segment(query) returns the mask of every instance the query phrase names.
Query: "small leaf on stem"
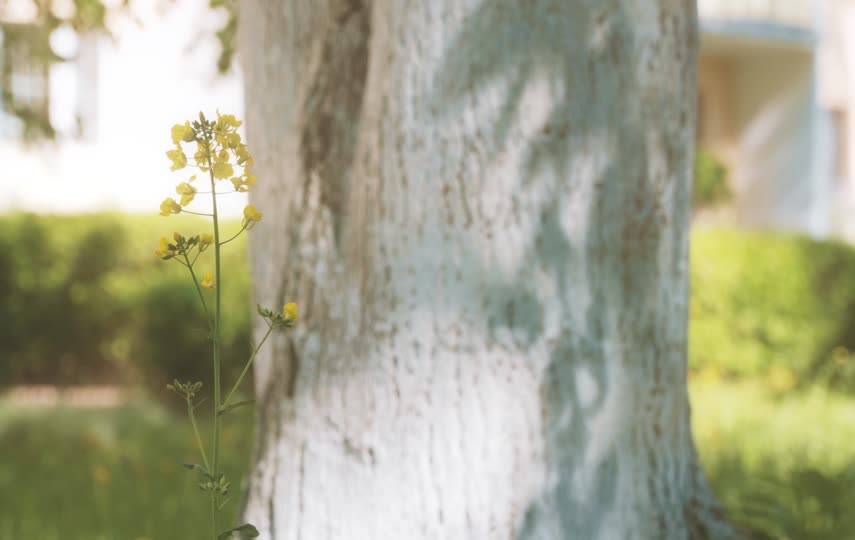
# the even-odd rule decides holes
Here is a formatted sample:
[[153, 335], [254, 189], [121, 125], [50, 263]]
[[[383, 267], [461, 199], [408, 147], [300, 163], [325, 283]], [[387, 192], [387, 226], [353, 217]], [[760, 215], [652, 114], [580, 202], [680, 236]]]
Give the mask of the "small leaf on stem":
[[227, 540], [233, 537], [234, 534], [238, 534], [240, 538], [257, 538], [259, 534], [258, 530], [252, 524], [244, 524], [219, 534], [217, 538], [219, 540]]
[[226, 406], [220, 409], [217, 415], [222, 415], [230, 411], [243, 406], [249, 405], [255, 402], [255, 400], [243, 400]]

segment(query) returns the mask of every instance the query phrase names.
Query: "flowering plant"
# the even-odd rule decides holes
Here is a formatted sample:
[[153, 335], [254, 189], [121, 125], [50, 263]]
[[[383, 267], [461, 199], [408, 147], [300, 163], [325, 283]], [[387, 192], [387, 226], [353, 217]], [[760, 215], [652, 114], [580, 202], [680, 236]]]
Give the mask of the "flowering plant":
[[[258, 312], [269, 328], [247, 360], [240, 374], [223, 399], [221, 393], [220, 331], [222, 326], [221, 291], [221, 248], [262, 220], [263, 214], [251, 203], [244, 208], [240, 231], [221, 241], [217, 197], [225, 194], [249, 191], [256, 183], [253, 167], [254, 161], [236, 128], [242, 124], [234, 115], [218, 115], [216, 120], [209, 120], [201, 112], [197, 120], [173, 126], [171, 133], [174, 148], [165, 153], [172, 163], [171, 171], [178, 171], [191, 167], [209, 177], [210, 190], [200, 191], [195, 187], [196, 173], [175, 188], [181, 199], [167, 198], [159, 205], [162, 216], [184, 213], [211, 217], [213, 232], [186, 236], [175, 231], [171, 240], [162, 237], [154, 254], [160, 259], [177, 262], [187, 268], [205, 312], [212, 342], [213, 389], [212, 394], [213, 432], [209, 456], [199, 431], [195, 413], [197, 407], [204, 401], [197, 398], [203, 383], [174, 381], [166, 387], [184, 399], [202, 463], [184, 465], [200, 474], [199, 488], [210, 498], [212, 538], [223, 540], [237, 535], [246, 538], [256, 538], [259, 533], [253, 525], [245, 523], [220, 532], [218, 514], [229, 500], [230, 482], [220, 469], [220, 445], [222, 417], [231, 410], [252, 403], [252, 401], [234, 401], [234, 396], [259, 351], [275, 328], [293, 328], [298, 318], [298, 306], [291, 301], [279, 312], [258, 306]], [[205, 272], [200, 278], [197, 272], [199, 255], [211, 248], [214, 256], [214, 270]], [[212, 213], [191, 211], [186, 208], [201, 194], [211, 195]], [[230, 191], [218, 190], [218, 184], [225, 180], [232, 184]], [[192, 159], [188, 159], [185, 146], [194, 151]], [[213, 307], [206, 296], [212, 292], [214, 296]]]

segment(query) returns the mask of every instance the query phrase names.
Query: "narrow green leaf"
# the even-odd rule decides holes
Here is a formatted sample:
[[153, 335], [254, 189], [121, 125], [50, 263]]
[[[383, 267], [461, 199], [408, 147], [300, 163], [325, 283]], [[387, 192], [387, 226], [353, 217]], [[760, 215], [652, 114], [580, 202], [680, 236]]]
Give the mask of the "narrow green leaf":
[[193, 470], [197, 471], [205, 477], [210, 479], [214, 479], [213, 478], [208, 471], [204, 466], [200, 464], [190, 463], [182, 463], [182, 466], [189, 470]]
[[234, 409], [244, 406], [249, 405], [255, 402], [255, 400], [244, 400], [242, 401], [236, 402], [225, 407], [220, 409], [217, 415], [222, 415]]
[[240, 535], [240, 538], [257, 538], [259, 534], [258, 530], [252, 524], [244, 524], [220, 533], [217, 538], [219, 540], [228, 540], [232, 535], [236, 533]]

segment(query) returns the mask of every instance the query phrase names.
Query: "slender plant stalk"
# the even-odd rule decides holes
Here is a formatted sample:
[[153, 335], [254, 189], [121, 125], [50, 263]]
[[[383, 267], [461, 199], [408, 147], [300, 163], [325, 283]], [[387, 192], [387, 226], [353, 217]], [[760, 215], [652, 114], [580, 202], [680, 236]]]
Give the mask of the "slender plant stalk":
[[233, 386], [227, 395], [223, 403], [223, 408], [227, 407], [230, 404], [231, 398], [234, 393], [239, 387], [242, 381], [252, 365], [257, 354], [273, 330], [273, 325], [269, 325], [267, 331], [264, 336], [256, 347], [253, 352]]
[[187, 264], [186, 265], [188, 268], [192, 279], [206, 315], [207, 321], [208, 319], [209, 329], [213, 323], [210, 312], [208, 308], [207, 304], [193, 268], [195, 261], [191, 262], [185, 252], [184, 257]]
[[199, 448], [204, 465], [207, 471], [210, 467], [210, 466], [198, 427], [195, 416], [193, 403], [188, 398], [187, 402], [188, 414], [194, 432], [197, 445]]
[[[216, 186], [211, 157], [213, 150], [210, 134], [206, 134], [208, 143], [207, 159], [211, 186], [214, 239], [215, 271], [215, 305], [214, 324], [212, 340], [213, 350], [213, 425], [211, 474], [215, 479], [219, 478], [220, 417], [219, 412], [221, 405], [221, 391], [220, 374], [221, 370], [220, 353], [221, 303], [221, 250], [219, 232]], [[211, 504], [211, 520], [213, 531], [213, 538], [216, 540], [217, 532], [218, 494], [212, 491]]]
[[[236, 130], [241, 124], [233, 115], [218, 115], [217, 122], [208, 121], [201, 112], [197, 121], [174, 125], [171, 134], [175, 147], [165, 153], [173, 163], [172, 170], [181, 170], [189, 164], [181, 144], [197, 142], [197, 155], [204, 153], [211, 186], [211, 191], [199, 192], [188, 182], [183, 182], [176, 187], [176, 192], [181, 195], [181, 204], [169, 197], [160, 204], [160, 213], [164, 216], [185, 212], [189, 214], [211, 217], [213, 224], [213, 239], [208, 234], [185, 237], [176, 231], [173, 236], [174, 242], [162, 237], [154, 255], [164, 260], [174, 260], [187, 268], [208, 320], [212, 345], [213, 387], [213, 428], [210, 460], [199, 430], [194, 410], [203, 401], [196, 401], [196, 394], [202, 386], [202, 382], [181, 382], [176, 379], [167, 385], [167, 389], [179, 394], [186, 400], [188, 415], [204, 466], [188, 463], [188, 469], [199, 471], [201, 479], [199, 487], [210, 495], [211, 517], [211, 533], [213, 540], [230, 535], [240, 534], [242, 538], [257, 538], [260, 532], [251, 524], [244, 523], [220, 533], [217, 514], [229, 500], [230, 483], [221, 471], [220, 456], [222, 414], [252, 401], [230, 402], [252, 366], [259, 351], [275, 328], [291, 328], [297, 323], [299, 306], [293, 302], [287, 303], [280, 312], [258, 306], [258, 313], [268, 325], [268, 331], [254, 349], [234, 384], [222, 400], [221, 361], [222, 293], [221, 249], [262, 219], [262, 213], [252, 204], [246, 205], [240, 231], [221, 242], [217, 201], [217, 195], [247, 190], [256, 182], [251, 170], [253, 160]], [[214, 247], [215, 275], [208, 273], [200, 283], [194, 267], [199, 257], [212, 243]], [[185, 209], [197, 193], [210, 193], [212, 202], [212, 213], [195, 212]], [[229, 178], [236, 187], [236, 191], [217, 192], [215, 180]], [[213, 310], [207, 303], [202, 287], [213, 290], [216, 296]], [[244, 171], [235, 176], [232, 164], [233, 158]], [[195, 162], [196, 167], [204, 170], [205, 166]], [[214, 154], [218, 144], [219, 148], [215, 161]]]

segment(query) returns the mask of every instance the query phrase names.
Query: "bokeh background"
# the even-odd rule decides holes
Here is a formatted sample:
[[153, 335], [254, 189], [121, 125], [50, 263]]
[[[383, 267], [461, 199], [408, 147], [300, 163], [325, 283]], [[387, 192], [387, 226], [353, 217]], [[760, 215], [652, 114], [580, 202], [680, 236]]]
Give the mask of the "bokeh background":
[[[163, 387], [172, 377], [203, 380], [209, 368], [206, 331], [195, 291], [177, 266], [164, 264], [152, 255], [158, 237], [204, 225], [192, 217], [158, 217], [158, 206], [180, 180], [168, 172], [169, 127], [203, 111], [243, 114], [239, 59], [233, 56], [236, 5], [224, 0], [0, 0], [0, 165], [0, 522], [0, 539], [127, 540], [190, 538], [207, 510], [191, 476], [179, 464], [193, 456], [193, 440], [180, 408]], [[855, 418], [855, 260], [855, 164], [849, 158], [855, 139], [849, 108], [855, 93], [855, 5], [851, 0], [701, 0], [701, 47], [692, 268], [690, 387], [697, 444], [715, 490], [735, 520], [751, 529], [756, 538], [831, 540], [855, 538]], [[230, 244], [225, 263], [225, 366], [234, 370], [249, 351], [251, 305], [246, 247], [242, 240]], [[225, 429], [229, 476], [238, 478], [251, 459], [253, 416], [244, 409]], [[236, 220], [246, 199], [236, 194], [224, 211]]]

